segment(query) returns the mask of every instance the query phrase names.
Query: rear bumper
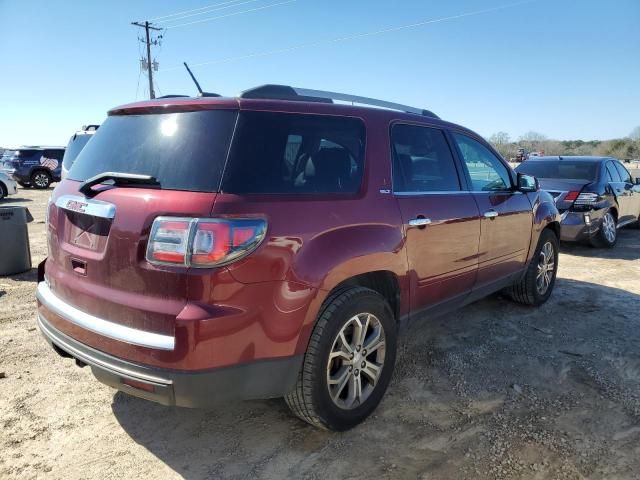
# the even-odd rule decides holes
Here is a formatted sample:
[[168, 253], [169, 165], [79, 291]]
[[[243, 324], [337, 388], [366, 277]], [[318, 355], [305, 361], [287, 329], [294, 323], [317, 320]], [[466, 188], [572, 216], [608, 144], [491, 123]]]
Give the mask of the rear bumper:
[[581, 212], [567, 211], [562, 214], [561, 219], [561, 240], [564, 241], [576, 242], [588, 240], [596, 234], [600, 228], [604, 209]]
[[294, 387], [304, 357], [300, 355], [276, 359], [259, 361], [206, 371], [181, 371], [164, 369], [133, 363], [110, 355], [88, 346], [59, 331], [41, 315], [38, 313], [38, 325], [42, 334], [49, 344], [62, 356], [74, 358], [80, 364], [89, 365], [96, 378], [103, 383], [129, 394], [165, 405], [199, 408], [213, 406], [234, 400], [259, 399], [279, 397], [284, 395]]

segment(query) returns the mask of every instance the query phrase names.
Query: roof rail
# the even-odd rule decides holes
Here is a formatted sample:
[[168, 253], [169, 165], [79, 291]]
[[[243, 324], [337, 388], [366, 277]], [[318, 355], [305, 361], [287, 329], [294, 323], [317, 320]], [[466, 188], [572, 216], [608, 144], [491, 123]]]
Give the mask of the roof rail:
[[240, 98], [292, 100], [295, 101], [309, 101], [327, 103], [333, 103], [334, 100], [349, 102], [405, 112], [435, 118], [440, 118], [431, 111], [401, 104], [370, 98], [335, 92], [309, 89], [280, 85], [265, 85], [244, 91], [240, 94]]
[[91, 124], [89, 125], [83, 125], [82, 130], [83, 131], [96, 131], [99, 127], [99, 125]]

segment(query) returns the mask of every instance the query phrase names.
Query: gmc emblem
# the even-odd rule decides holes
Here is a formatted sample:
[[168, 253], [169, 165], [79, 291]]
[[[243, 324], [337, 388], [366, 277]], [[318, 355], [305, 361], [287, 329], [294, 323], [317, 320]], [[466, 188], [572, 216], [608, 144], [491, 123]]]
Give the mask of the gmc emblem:
[[89, 205], [86, 203], [82, 202], [73, 200], [69, 200], [66, 205], [66, 208], [70, 210], [82, 213], [85, 213], [85, 208]]

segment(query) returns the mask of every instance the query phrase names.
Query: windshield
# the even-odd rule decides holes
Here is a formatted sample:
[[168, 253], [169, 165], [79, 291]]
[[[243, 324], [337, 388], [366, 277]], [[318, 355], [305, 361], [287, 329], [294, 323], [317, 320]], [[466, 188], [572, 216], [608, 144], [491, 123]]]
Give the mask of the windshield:
[[599, 163], [591, 161], [551, 160], [546, 160], [542, 161], [537, 161], [525, 162], [518, 166], [516, 171], [542, 179], [581, 180], [591, 181], [596, 180]]
[[221, 177], [237, 115], [237, 111], [223, 110], [209, 110], [205, 111], [159, 114], [127, 115], [114, 115], [109, 117], [81, 151], [69, 172], [68, 179], [82, 181], [104, 172], [116, 172], [149, 175], [158, 180], [160, 188], [167, 189], [210, 192], [219, 190]]
[[65, 151], [63, 159], [63, 165], [65, 169], [69, 170], [73, 164], [76, 158], [80, 152], [84, 147], [88, 141], [92, 138], [93, 134], [75, 134], [69, 142]]

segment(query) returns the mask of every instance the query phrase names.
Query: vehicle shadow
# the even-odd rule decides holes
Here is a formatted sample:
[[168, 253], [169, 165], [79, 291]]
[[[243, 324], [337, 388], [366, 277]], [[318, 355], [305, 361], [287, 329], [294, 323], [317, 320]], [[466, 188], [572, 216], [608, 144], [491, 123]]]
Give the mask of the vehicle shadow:
[[37, 268], [35, 267], [24, 272], [10, 275], [0, 275], [0, 278], [8, 278], [15, 281], [22, 282], [30, 282], [37, 283]]
[[635, 260], [640, 259], [640, 230], [632, 228], [623, 228], [618, 231], [618, 240], [616, 244], [613, 248], [595, 248], [587, 244], [579, 243], [562, 242], [560, 252], [567, 254], [584, 257], [614, 259]]
[[6, 197], [0, 201], [0, 207], [7, 204], [21, 203], [28, 202], [32, 202], [33, 200], [28, 198], [18, 197], [9, 196], [7, 197]]
[[[209, 410], [171, 409], [117, 392], [113, 398], [112, 411], [121, 426], [131, 438], [184, 478], [427, 478], [460, 478], [483, 462], [494, 462], [490, 453], [496, 445], [510, 444], [509, 459], [526, 454], [530, 462], [551, 458], [548, 468], [553, 468], [553, 458], [546, 448], [550, 441], [566, 446], [561, 455], [578, 465], [580, 456], [574, 446], [590, 440], [596, 446], [604, 441], [593, 432], [603, 432], [610, 439], [628, 423], [620, 424], [600, 412], [632, 408], [640, 408], [632, 400], [640, 397], [640, 359], [637, 353], [640, 337], [636, 312], [640, 311], [640, 295], [624, 290], [560, 277], [551, 300], [537, 309], [520, 306], [497, 294], [446, 316], [418, 321], [402, 335], [394, 377], [383, 402], [369, 419], [351, 431], [336, 434], [318, 430], [291, 416], [283, 400], [238, 402]], [[556, 433], [555, 422], [571, 422]], [[352, 452], [361, 452], [356, 471]], [[632, 411], [623, 420], [634, 423]], [[541, 453], [533, 461], [531, 455], [538, 448]], [[571, 410], [579, 399], [580, 410]]]

